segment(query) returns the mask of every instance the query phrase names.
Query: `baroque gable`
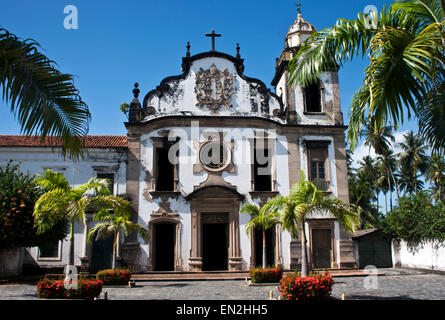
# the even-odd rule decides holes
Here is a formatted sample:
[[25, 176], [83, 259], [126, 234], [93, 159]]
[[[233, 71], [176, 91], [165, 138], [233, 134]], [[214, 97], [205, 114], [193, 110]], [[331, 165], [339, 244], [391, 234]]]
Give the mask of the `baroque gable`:
[[270, 118], [280, 122], [284, 107], [280, 97], [271, 92], [262, 81], [243, 75], [244, 68], [243, 59], [237, 58], [221, 52], [211, 51], [184, 58], [182, 64], [183, 74], [166, 78], [153, 90], [148, 93], [143, 100], [141, 122], [154, 118], [171, 115], [200, 116], [242, 116]]

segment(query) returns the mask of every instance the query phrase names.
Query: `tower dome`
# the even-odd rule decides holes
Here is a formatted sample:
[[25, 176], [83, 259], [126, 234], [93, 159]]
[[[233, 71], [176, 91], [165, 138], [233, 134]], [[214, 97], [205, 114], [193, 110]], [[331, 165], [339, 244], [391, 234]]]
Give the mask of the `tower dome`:
[[296, 47], [300, 46], [302, 42], [303, 42], [313, 33], [317, 31], [315, 27], [310, 23], [305, 20], [302, 16], [299, 10], [297, 18], [295, 21], [290, 27], [286, 35], [285, 42], [286, 48]]

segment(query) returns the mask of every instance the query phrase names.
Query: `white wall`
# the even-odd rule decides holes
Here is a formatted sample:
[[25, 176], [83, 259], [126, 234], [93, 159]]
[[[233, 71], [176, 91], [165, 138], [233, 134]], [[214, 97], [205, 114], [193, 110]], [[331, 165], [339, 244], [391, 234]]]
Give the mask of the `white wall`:
[[[57, 171], [62, 172], [70, 183], [76, 186], [86, 183], [90, 178], [95, 176], [99, 172], [94, 169], [98, 167], [108, 170], [105, 168], [118, 168], [109, 171], [115, 173], [114, 194], [121, 195], [125, 194], [126, 190], [126, 164], [127, 154], [126, 150], [120, 151], [119, 152], [114, 149], [99, 149], [90, 148], [84, 160], [74, 162], [61, 156], [59, 151], [56, 149], [36, 147], [2, 147], [0, 150], [0, 167], [5, 167], [11, 158], [15, 163], [20, 162], [20, 170], [31, 175], [37, 174], [48, 168]], [[69, 259], [69, 243], [68, 237], [60, 242], [60, 253], [59, 257], [52, 259], [38, 259], [38, 247], [27, 248], [33, 259], [41, 265], [56, 266], [67, 264]], [[80, 258], [83, 254], [84, 240], [83, 234], [84, 230], [83, 224], [75, 224], [75, 239], [74, 243], [75, 253], [75, 265], [80, 265]]]
[[[204, 141], [203, 131], [217, 131], [221, 128], [200, 127], [199, 130], [185, 127], [174, 128], [166, 128], [141, 136], [141, 162], [139, 204], [139, 224], [148, 225], [152, 213], [159, 209], [159, 199], [147, 199], [145, 193], [152, 188], [146, 182], [146, 171], [153, 171], [153, 148], [152, 137], [158, 137], [161, 130], [170, 130], [178, 135], [185, 147], [180, 149], [179, 174], [179, 189], [184, 197], [194, 191], [194, 187], [205, 181], [208, 174], [204, 171], [200, 173], [193, 173], [193, 165], [198, 162], [197, 151], [194, 146], [194, 141]], [[251, 173], [250, 144], [247, 138], [254, 138], [254, 130], [259, 131], [263, 129], [241, 128], [224, 128], [225, 136], [225, 142], [230, 143], [233, 137], [235, 144], [233, 152], [233, 162], [237, 167], [236, 173], [223, 172], [222, 177], [228, 182], [236, 186], [239, 193], [243, 194], [246, 198], [245, 202], [241, 204], [250, 203], [259, 204], [260, 198], [252, 198], [250, 194], [251, 182]], [[189, 270], [188, 261], [191, 245], [191, 227], [190, 206], [182, 196], [177, 199], [169, 198], [170, 208], [180, 214], [181, 228], [181, 257], [183, 270]], [[286, 196], [289, 192], [289, 178], [288, 165], [287, 140], [285, 136], [276, 136], [275, 152], [277, 191]], [[239, 220], [241, 252], [245, 268], [249, 265], [251, 252], [250, 241], [244, 228], [251, 218], [245, 214], [240, 214]], [[283, 267], [290, 268], [290, 246], [291, 236], [287, 231], [283, 231], [281, 237], [282, 241], [281, 248], [283, 260]], [[141, 266], [148, 265], [149, 244], [143, 244], [141, 248]]]
[[409, 244], [403, 240], [401, 241], [393, 240], [392, 246], [393, 266], [416, 268], [434, 270], [445, 271], [445, 242], [437, 242], [429, 241], [417, 242], [413, 244]]

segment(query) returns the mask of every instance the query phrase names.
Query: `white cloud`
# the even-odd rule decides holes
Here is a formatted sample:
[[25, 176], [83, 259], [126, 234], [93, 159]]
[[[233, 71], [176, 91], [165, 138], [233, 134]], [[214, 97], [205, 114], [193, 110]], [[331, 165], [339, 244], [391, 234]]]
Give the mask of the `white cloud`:
[[[363, 141], [356, 149], [352, 155], [351, 156], [352, 160], [353, 160], [351, 165], [352, 167], [357, 169], [360, 165], [359, 164], [365, 156], [370, 155], [373, 159], [377, 158], [377, 156], [373, 148], [368, 146], [365, 146]], [[397, 131], [393, 133], [395, 140], [394, 142], [390, 141], [391, 143], [391, 147], [395, 155], [401, 151], [397, 144], [403, 141], [403, 137], [407, 132], [408, 134], [409, 130], [404, 130], [406, 131]]]

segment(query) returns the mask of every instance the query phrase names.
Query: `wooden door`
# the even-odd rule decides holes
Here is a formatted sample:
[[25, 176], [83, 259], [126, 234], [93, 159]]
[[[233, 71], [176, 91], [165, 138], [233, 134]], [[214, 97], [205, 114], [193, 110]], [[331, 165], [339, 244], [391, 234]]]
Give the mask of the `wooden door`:
[[312, 264], [314, 268], [331, 268], [331, 250], [332, 252], [331, 229], [312, 229]]

